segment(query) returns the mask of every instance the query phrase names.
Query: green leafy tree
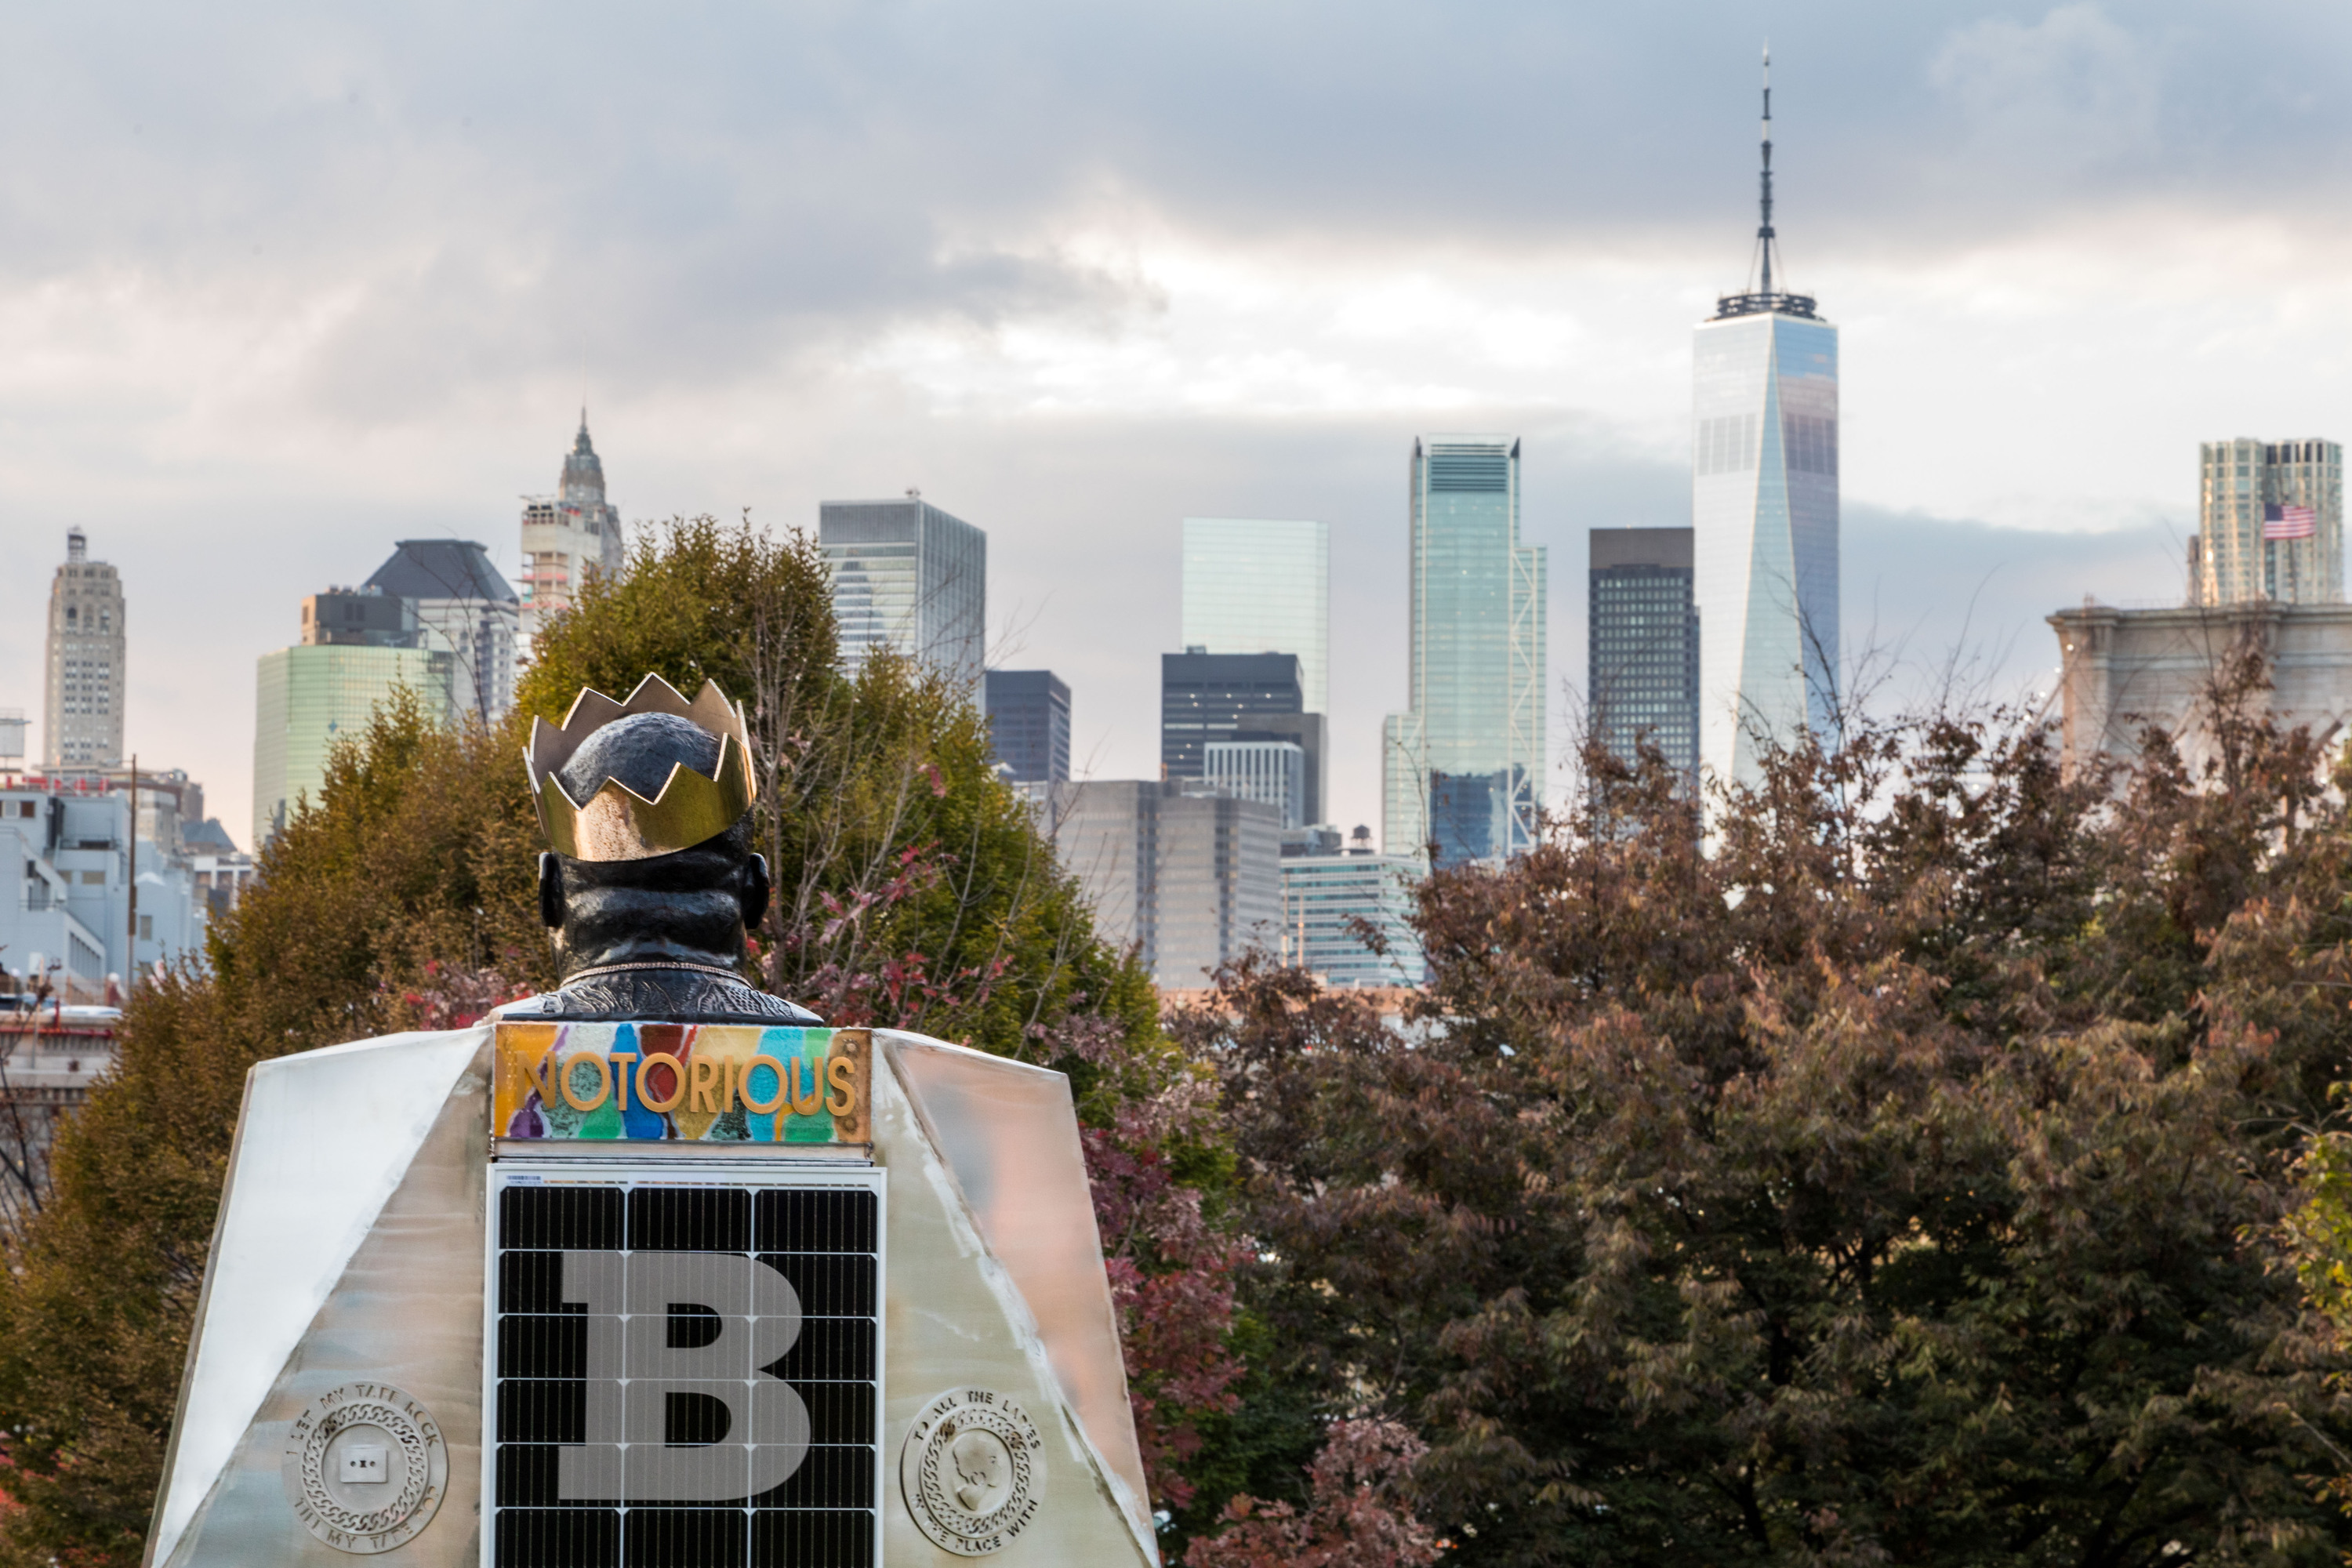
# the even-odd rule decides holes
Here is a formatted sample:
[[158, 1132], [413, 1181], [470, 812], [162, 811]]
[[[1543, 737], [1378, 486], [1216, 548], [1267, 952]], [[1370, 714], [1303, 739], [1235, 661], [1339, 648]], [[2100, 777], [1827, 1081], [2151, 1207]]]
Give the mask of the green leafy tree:
[[675, 521], [639, 543], [627, 572], [586, 584], [576, 607], [539, 639], [518, 700], [522, 711], [557, 722], [583, 686], [624, 697], [648, 671], [691, 695], [709, 679], [746, 708], [761, 779], [756, 826], [779, 892], [761, 935], [764, 979], [777, 992], [809, 1000], [829, 1020], [919, 1028], [1008, 1054], [1035, 1054], [1066, 1015], [1110, 1014], [1135, 1037], [1156, 1034], [1156, 996], [1139, 969], [1097, 940], [1076, 883], [1055, 865], [1024, 804], [993, 778], [985, 721], [952, 679], [887, 654], [867, 658], [855, 679], [840, 673], [824, 568], [804, 534], [780, 540], [705, 518]]
[[11, 1271], [0, 1280], [1, 1562], [124, 1566], [139, 1561], [247, 1070], [266, 1058], [406, 1027], [452, 1026], [556, 979], [534, 897], [539, 834], [520, 758], [530, 717], [558, 719], [581, 684], [624, 695], [650, 669], [691, 691], [708, 675], [751, 705], [764, 782], [761, 823], [782, 891], [761, 955], [770, 983], [845, 1022], [909, 1026], [1075, 1069], [1089, 1119], [1108, 1125], [1124, 1096], [1169, 1077], [1150, 985], [1129, 959], [1096, 938], [1083, 902], [990, 763], [985, 731], [966, 694], [885, 658], [852, 680], [838, 668], [823, 576], [807, 543], [696, 520], [663, 529], [542, 636], [516, 721], [498, 731], [437, 729], [403, 695], [331, 758], [323, 786], [261, 855], [257, 887], [211, 933], [208, 965], [141, 988], [127, 1008], [116, 1066], [58, 1133], [48, 1203], [11, 1243]]

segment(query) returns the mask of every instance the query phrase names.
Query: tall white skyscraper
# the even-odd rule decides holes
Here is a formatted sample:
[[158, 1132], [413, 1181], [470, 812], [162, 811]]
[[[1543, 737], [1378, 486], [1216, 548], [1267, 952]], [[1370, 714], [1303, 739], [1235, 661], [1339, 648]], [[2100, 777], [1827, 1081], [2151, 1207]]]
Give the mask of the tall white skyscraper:
[[574, 447], [565, 459], [556, 496], [527, 498], [522, 521], [519, 663], [528, 663], [530, 645], [543, 621], [567, 607], [591, 574], [619, 572], [625, 555], [623, 531], [617, 510], [607, 502], [602, 463], [591, 442], [583, 408]]
[[1703, 765], [1720, 780], [1754, 779], [1760, 739], [1792, 742], [1808, 724], [1825, 730], [1836, 701], [1839, 641], [1838, 336], [1810, 297], [1775, 290], [1769, 74], [1765, 98], [1759, 289], [1721, 298], [1717, 314], [1696, 330], [1693, 462], [1694, 588], [1701, 632], [1700, 748]]
[[1186, 518], [1181, 531], [1181, 645], [1211, 654], [1292, 653], [1299, 658], [1306, 712], [1328, 714], [1328, 525], [1316, 521]]
[[55, 574], [48, 612], [43, 747], [45, 767], [54, 770], [95, 769], [118, 763], [123, 755], [126, 636], [126, 605], [118, 571], [113, 565], [89, 560], [84, 531], [76, 526], [68, 532], [68, 560]]
[[1422, 854], [1433, 843], [1439, 864], [1498, 860], [1525, 850], [1533, 841], [1545, 773], [1546, 551], [1519, 542], [1519, 442], [1507, 435], [1437, 435], [1414, 442], [1411, 464], [1409, 561], [1409, 709], [1387, 718], [1383, 733], [1384, 846], [1391, 854]]
[[986, 629], [986, 533], [910, 493], [905, 500], [821, 502], [818, 543], [829, 571], [842, 658], [853, 672], [873, 649], [886, 646], [974, 685], [982, 679]]

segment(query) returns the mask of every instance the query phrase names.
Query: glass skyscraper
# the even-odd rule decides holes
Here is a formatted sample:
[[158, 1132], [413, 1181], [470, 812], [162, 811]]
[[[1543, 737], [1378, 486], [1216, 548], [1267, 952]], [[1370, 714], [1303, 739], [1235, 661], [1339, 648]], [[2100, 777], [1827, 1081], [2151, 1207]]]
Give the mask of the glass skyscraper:
[[2189, 546], [2189, 604], [2203, 607], [2257, 601], [2295, 604], [2343, 603], [2342, 447], [2323, 438], [2273, 442], [2242, 438], [2200, 445], [2200, 525]]
[[1696, 328], [1693, 466], [1694, 584], [1701, 627], [1701, 755], [1707, 771], [1722, 781], [1756, 779], [1760, 741], [1791, 743], [1808, 725], [1825, 733], [1836, 706], [1839, 650], [1839, 421], [1837, 330], [1818, 316], [1812, 297], [1774, 290], [1769, 83], [1765, 90], [1759, 289], [1722, 297], [1716, 316]]
[[870, 650], [886, 646], [969, 684], [981, 681], [985, 650], [986, 533], [911, 494], [904, 500], [825, 501], [820, 506], [819, 545], [830, 573], [842, 659], [854, 673]]
[[1306, 826], [1306, 752], [1297, 742], [1286, 741], [1211, 741], [1204, 745], [1202, 782], [1217, 793], [1273, 805], [1281, 814], [1281, 826], [1287, 830]]
[[1292, 653], [1299, 658], [1306, 711], [1328, 714], [1328, 526], [1322, 521], [1188, 518], [1181, 524], [1181, 646], [1213, 654]]
[[1542, 796], [1545, 749], [1545, 550], [1519, 542], [1519, 443], [1508, 436], [1446, 435], [1415, 441], [1411, 460], [1409, 558], [1409, 708], [1384, 723], [1383, 816], [1385, 847], [1391, 853], [1419, 854], [1433, 845], [1438, 864], [1501, 859], [1531, 845]]
[[1050, 670], [987, 670], [982, 695], [995, 755], [1011, 783], [1057, 784], [1069, 780], [1071, 764], [1071, 694], [1068, 686]]
[[1688, 779], [1697, 779], [1701, 626], [1693, 596], [1693, 530], [1687, 529], [1593, 529], [1589, 535], [1589, 591], [1587, 708], [1591, 737], [1628, 763], [1646, 738]]

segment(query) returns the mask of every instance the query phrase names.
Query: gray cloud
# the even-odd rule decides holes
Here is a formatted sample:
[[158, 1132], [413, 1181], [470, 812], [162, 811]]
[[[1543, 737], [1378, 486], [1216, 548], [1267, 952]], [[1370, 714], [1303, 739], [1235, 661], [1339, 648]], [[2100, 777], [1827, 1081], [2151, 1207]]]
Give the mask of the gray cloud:
[[[300, 595], [366, 575], [399, 537], [455, 532], [512, 560], [515, 492], [550, 488], [575, 400], [591, 391], [618, 500], [632, 519], [702, 509], [804, 522], [820, 498], [914, 485], [992, 530], [997, 607], [1030, 612], [1030, 655], [1075, 673], [1083, 752], [1110, 773], [1148, 771], [1154, 657], [1174, 638], [1173, 527], [1185, 513], [1323, 516], [1334, 524], [1342, 814], [1374, 819], [1376, 723], [1401, 693], [1403, 453], [1415, 429], [1501, 427], [1527, 436], [1528, 533], [1553, 548], [1555, 675], [1580, 672], [1583, 529], [1688, 518], [1684, 469], [1608, 419], [1651, 371], [1564, 350], [1551, 403], [1385, 401], [1378, 416], [1022, 414], [975, 394], [957, 411], [865, 362], [875, 344], [913, 325], [974, 342], [1040, 322], [1112, 342], [1148, 335], [1170, 306], [1158, 281], [1068, 243], [1088, 220], [1167, 225], [1197, 244], [1445, 269], [1448, 258], [1604, 258], [1697, 297], [1738, 280], [1752, 221], [1755, 46], [1773, 38], [1785, 236], [1800, 278], [1829, 256], [1911, 266], [1974, 245], [2084, 231], [2118, 209], [2176, 213], [2179, 232], [2226, 232], [2239, 214], [2313, 228], [2339, 225], [2352, 144], [2344, 96], [2352, 16], [2323, 5], [2037, 5], [1395, 4], [968, 6], [887, 0], [795, 5], [47, 6], [12, 16], [0, 100], [0, 703], [35, 700], [41, 605], [67, 523], [131, 574], [136, 726], [211, 782], [233, 822], [250, 750], [252, 658], [290, 637]], [[1848, 619], [1896, 634], [1923, 668], [1950, 645], [1984, 640], [2006, 679], [2047, 662], [2042, 613], [2084, 593], [2168, 597], [2178, 547], [2160, 522], [2091, 536], [2001, 532], [1935, 500], [1915, 514], [1848, 499]], [[2056, 324], [2005, 351], [2037, 364], [2097, 364], [2108, 348]], [[1899, 411], [1864, 385], [1862, 323], [1849, 407], [1885, 420]], [[1924, 400], [1898, 414], [1967, 435], [1970, 411]], [[1979, 342], [1899, 340], [1906, 355], [1976, 353]], [[1686, 353], [1676, 303], [1651, 359]]]
[[[1940, 245], [2046, 223], [2092, 199], [2237, 205], [2285, 192], [2341, 194], [2351, 132], [2339, 87], [2352, 51], [2352, 16], [2328, 6], [2067, 5], [2042, 12], [1855, 5], [1560, 7], [1527, 1], [1467, 9], [1423, 5], [956, 7], [924, 4], [635, 9], [611, 5], [408, 9], [55, 7], [19, 17], [0, 97], [0, 132], [17, 153], [0, 184], [0, 270], [19, 279], [109, 261], [180, 277], [280, 275], [416, 253], [415, 289], [481, 302], [449, 323], [480, 335], [484, 316], [603, 317], [656, 342], [728, 356], [700, 324], [718, 310], [755, 324], [902, 309], [1034, 312], [1102, 286], [1044, 262], [942, 254], [958, 235], [997, 245], [1090, 200], [1139, 200], [1234, 236], [1310, 234], [1397, 243], [1705, 244], [1737, 261], [1753, 179], [1754, 47], [1769, 30], [1776, 47], [1786, 225], [1803, 255], [1832, 245]], [[553, 354], [554, 327], [528, 321], [502, 347]]]

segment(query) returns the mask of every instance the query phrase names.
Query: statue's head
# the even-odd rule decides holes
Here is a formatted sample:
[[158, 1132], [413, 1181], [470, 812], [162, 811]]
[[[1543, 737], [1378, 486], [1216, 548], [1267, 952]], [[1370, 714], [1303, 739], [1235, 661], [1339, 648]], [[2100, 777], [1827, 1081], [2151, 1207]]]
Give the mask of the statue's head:
[[756, 791], [743, 714], [709, 681], [691, 702], [656, 676], [648, 675], [624, 704], [592, 689], [582, 692], [560, 728], [535, 720], [526, 759], [541, 821], [553, 852], [541, 857], [541, 916], [554, 931], [564, 972], [618, 963], [677, 961], [731, 966], [741, 955], [745, 931], [764, 914], [770, 892], [767, 863], [751, 850], [751, 808]]

